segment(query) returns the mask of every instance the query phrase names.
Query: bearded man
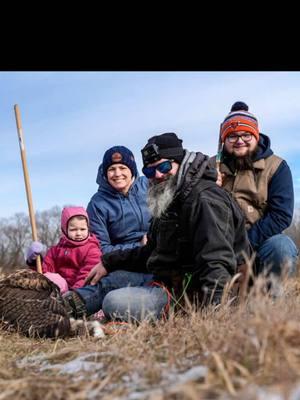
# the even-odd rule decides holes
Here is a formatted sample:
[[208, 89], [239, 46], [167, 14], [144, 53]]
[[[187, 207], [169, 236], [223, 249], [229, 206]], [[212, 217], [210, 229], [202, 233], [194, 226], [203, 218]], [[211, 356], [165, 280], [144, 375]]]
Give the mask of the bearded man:
[[[291, 276], [295, 274], [298, 252], [293, 240], [282, 232], [289, 227], [292, 221], [294, 206], [294, 197], [292, 175], [287, 162], [273, 153], [269, 136], [259, 132], [258, 121], [256, 117], [248, 111], [248, 106], [243, 102], [235, 102], [232, 107], [230, 112], [225, 118], [221, 125], [220, 138], [223, 145], [218, 183], [226, 190], [232, 194], [239, 204], [245, 216], [248, 235], [252, 248], [256, 255], [256, 262], [253, 269], [256, 274], [263, 273], [268, 276], [281, 277], [285, 275]], [[216, 156], [210, 160], [211, 165], [216, 166]]]
[[[239, 207], [227, 192], [216, 184], [217, 174], [216, 169], [208, 166], [209, 157], [199, 152], [197, 153], [183, 149], [182, 142], [175, 133], [164, 133], [152, 137], [142, 150], [144, 175], [149, 179], [148, 205], [153, 217], [146, 245], [142, 247], [120, 251], [115, 251], [104, 255], [101, 263], [94, 267], [89, 276], [90, 282], [95, 285], [75, 290], [80, 294], [86, 293], [87, 289], [92, 293], [94, 303], [103, 310], [105, 315], [110, 318], [116, 317], [125, 320], [132, 318], [138, 320], [146, 318], [160, 318], [168, 305], [169, 298], [168, 294], [173, 288], [178, 295], [184, 291], [202, 305], [220, 303], [224, 287], [237, 271], [238, 265], [244, 262], [243, 254], [248, 254], [248, 242], [243, 216]], [[103, 297], [102, 293], [106, 286], [105, 281], [117, 270], [123, 270], [124, 276], [123, 286], [116, 287]], [[138, 273], [139, 276], [153, 274], [153, 280], [141, 281], [139, 285], [127, 279], [126, 273]], [[86, 303], [88, 314], [97, 311], [89, 307], [89, 299]]]

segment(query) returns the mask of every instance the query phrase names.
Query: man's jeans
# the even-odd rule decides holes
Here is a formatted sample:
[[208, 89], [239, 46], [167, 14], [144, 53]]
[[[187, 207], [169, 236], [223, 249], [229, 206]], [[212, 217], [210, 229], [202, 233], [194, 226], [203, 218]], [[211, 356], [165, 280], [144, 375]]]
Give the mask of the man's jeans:
[[292, 239], [288, 236], [284, 234], [278, 234], [266, 240], [257, 251], [258, 255], [259, 264], [257, 273], [264, 273], [269, 274], [271, 273], [277, 276], [287, 275], [288, 276], [293, 276], [296, 274], [296, 270], [298, 258], [298, 250]]
[[168, 304], [168, 295], [166, 291], [160, 287], [152, 286], [143, 286], [141, 287], [128, 287], [112, 291], [105, 296], [103, 303], [103, 311], [106, 316], [113, 319], [115, 318], [124, 321], [129, 321], [156, 320], [163, 316], [165, 308]]
[[136, 287], [148, 285], [153, 281], [153, 274], [145, 274], [137, 272], [133, 272], [118, 270], [111, 273], [104, 277], [95, 285], [91, 285], [82, 287], [75, 290], [84, 299], [86, 306], [88, 315], [93, 314], [101, 309], [104, 297], [111, 291], [117, 289], [122, 288], [126, 288], [127, 286]]

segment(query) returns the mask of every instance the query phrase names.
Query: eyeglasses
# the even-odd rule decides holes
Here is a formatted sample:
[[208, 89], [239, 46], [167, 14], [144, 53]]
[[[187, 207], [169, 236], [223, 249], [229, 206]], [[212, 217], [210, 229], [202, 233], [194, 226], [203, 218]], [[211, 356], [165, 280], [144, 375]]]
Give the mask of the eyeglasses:
[[172, 162], [175, 160], [167, 160], [155, 166], [149, 167], [143, 167], [142, 170], [143, 174], [148, 178], [153, 178], [155, 175], [157, 169], [160, 173], [164, 174], [168, 173], [172, 168]]
[[227, 136], [229, 143], [233, 143], [237, 142], [240, 138], [245, 142], [250, 142], [252, 138], [253, 135], [250, 133], [243, 133], [239, 135], [237, 134], [231, 134]]

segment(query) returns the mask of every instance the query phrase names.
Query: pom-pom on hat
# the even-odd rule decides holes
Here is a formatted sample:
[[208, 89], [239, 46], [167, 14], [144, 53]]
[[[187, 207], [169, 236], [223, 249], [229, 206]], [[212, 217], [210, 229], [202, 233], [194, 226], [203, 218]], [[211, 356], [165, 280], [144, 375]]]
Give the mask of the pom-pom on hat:
[[252, 114], [248, 110], [249, 108], [247, 104], [241, 101], [237, 101], [232, 105], [230, 113], [226, 116], [221, 126], [221, 138], [223, 143], [228, 135], [234, 132], [242, 131], [246, 131], [254, 135], [257, 140], [259, 140], [259, 130], [257, 118]]
[[122, 164], [128, 167], [131, 171], [133, 177], [137, 177], [137, 168], [133, 153], [126, 147], [124, 146], [114, 146], [107, 150], [104, 155], [102, 165], [103, 171], [103, 175], [106, 179], [107, 175], [107, 171], [109, 167], [113, 164]]

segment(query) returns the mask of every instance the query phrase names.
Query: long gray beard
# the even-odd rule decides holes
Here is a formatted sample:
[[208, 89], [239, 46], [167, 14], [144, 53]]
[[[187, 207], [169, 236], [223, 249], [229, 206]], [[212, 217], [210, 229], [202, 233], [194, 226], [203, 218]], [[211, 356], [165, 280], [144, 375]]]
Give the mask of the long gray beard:
[[176, 187], [177, 175], [171, 176], [163, 182], [158, 183], [154, 181], [150, 181], [149, 184], [147, 201], [148, 205], [151, 215], [155, 218], [160, 218], [161, 216], [166, 210], [171, 203], [174, 197], [176, 191]]

